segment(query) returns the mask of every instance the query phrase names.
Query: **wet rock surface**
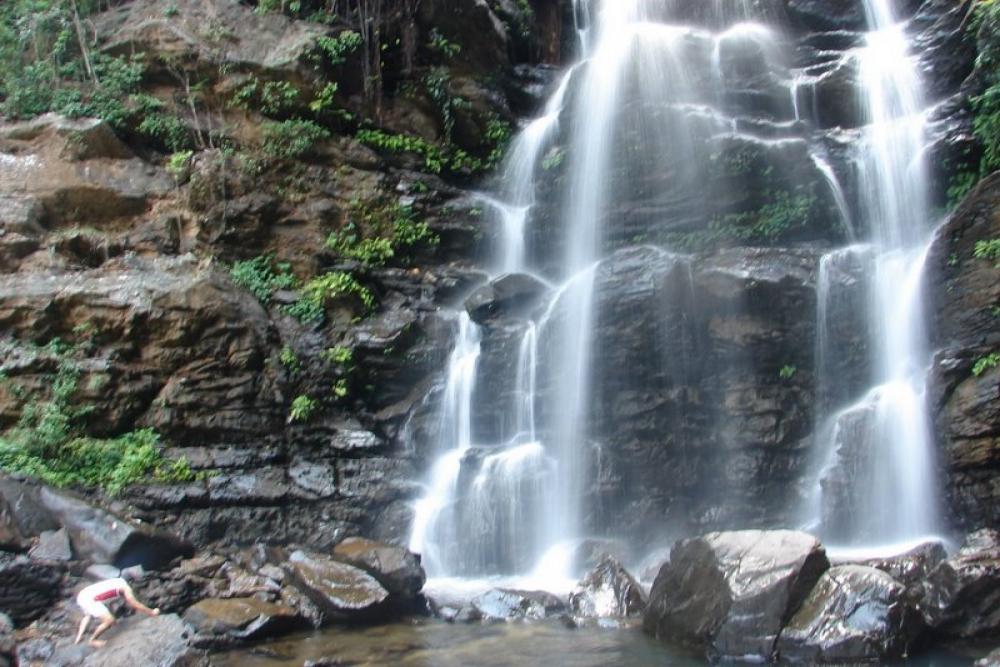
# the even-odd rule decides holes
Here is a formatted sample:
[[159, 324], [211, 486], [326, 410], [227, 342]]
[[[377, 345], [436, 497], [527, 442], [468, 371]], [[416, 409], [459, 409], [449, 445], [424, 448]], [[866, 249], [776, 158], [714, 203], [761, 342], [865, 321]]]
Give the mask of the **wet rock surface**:
[[823, 574], [800, 608], [782, 630], [775, 646], [779, 659], [806, 664], [839, 663], [855, 661], [878, 661], [902, 658], [907, 655], [923, 629], [923, 622], [912, 600], [908, 598], [906, 587], [884, 572], [871, 567], [848, 565], [832, 568]]
[[53, 603], [62, 597], [62, 590], [66, 565], [60, 562], [34, 560], [27, 557], [0, 552], [0, 607], [13, 621], [20, 628], [45, 614]]
[[197, 636], [194, 642], [201, 647], [223, 648], [240, 642], [258, 640], [280, 635], [304, 626], [304, 620], [292, 608], [252, 598], [210, 599], [200, 600], [184, 612], [183, 620], [195, 629]]
[[955, 522], [970, 529], [986, 525], [995, 525], [1000, 516], [1000, 496], [993, 481], [1000, 470], [1000, 452], [997, 448], [997, 437], [1000, 432], [1000, 409], [996, 400], [996, 388], [1000, 370], [989, 369], [977, 376], [971, 372], [974, 364], [1000, 346], [1000, 336], [991, 309], [1000, 303], [1000, 271], [994, 261], [974, 258], [975, 243], [1000, 236], [1000, 219], [995, 212], [1000, 203], [1000, 174], [985, 179], [962, 203], [939, 231], [928, 257], [927, 282], [934, 327], [933, 341], [938, 349], [933, 362], [930, 393], [936, 429], [942, 444], [941, 456], [947, 475], [945, 490]]
[[348, 538], [337, 545], [333, 551], [334, 558], [364, 570], [377, 579], [394, 598], [398, 604], [411, 604], [426, 582], [426, 575], [420, 563], [420, 557], [405, 548], [362, 538]]
[[389, 594], [376, 579], [360, 569], [321, 555], [295, 550], [282, 567], [307, 597], [322, 610], [327, 619], [332, 620], [357, 622], [377, 620], [386, 616]]
[[937, 634], [945, 637], [965, 639], [1000, 635], [1000, 533], [994, 530], [985, 529], [969, 535], [958, 553], [938, 565], [930, 574], [924, 584], [924, 595], [920, 604], [928, 626]]
[[591, 618], [604, 618], [627, 617], [641, 614], [646, 609], [646, 596], [641, 586], [625, 569], [621, 564], [612, 558], [606, 556], [596, 567], [581, 580], [577, 587], [569, 596], [569, 608], [574, 615]]
[[[479, 619], [487, 621], [537, 620], [558, 615], [566, 611], [566, 604], [559, 597], [544, 591], [528, 591], [509, 589], [492, 589], [472, 599], [470, 604], [471, 610], [477, 613]], [[463, 620], [456, 617], [456, 621]]]
[[711, 534], [678, 542], [672, 549], [670, 562], [663, 566], [654, 583], [642, 625], [646, 632], [661, 639], [705, 648], [711, 656], [732, 657], [751, 655], [770, 660], [782, 625], [800, 605], [829, 566], [825, 551], [815, 537], [794, 531], [738, 531]]

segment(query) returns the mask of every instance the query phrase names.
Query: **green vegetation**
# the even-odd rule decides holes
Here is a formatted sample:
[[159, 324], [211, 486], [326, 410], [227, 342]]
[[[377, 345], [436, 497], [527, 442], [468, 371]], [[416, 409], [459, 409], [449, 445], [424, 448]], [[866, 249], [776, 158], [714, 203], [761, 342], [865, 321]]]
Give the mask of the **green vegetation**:
[[231, 106], [249, 111], [254, 110], [271, 117], [277, 117], [289, 112], [295, 108], [301, 103], [299, 90], [289, 82], [267, 82], [263, 84], [255, 77], [251, 77], [248, 82], [235, 91], [230, 99]]
[[973, 253], [974, 257], [978, 259], [982, 259], [991, 260], [997, 263], [998, 268], [1000, 268], [1000, 238], [993, 238], [995, 239], [980, 240], [976, 242]]
[[291, 375], [297, 375], [301, 370], [301, 363], [297, 355], [293, 349], [286, 345], [281, 350], [279, 354], [279, 361]]
[[783, 380], [789, 380], [793, 378], [797, 372], [797, 367], [793, 365], [784, 365], [779, 371], [779, 378]]
[[353, 360], [353, 352], [350, 348], [342, 346], [337, 346], [327, 349], [320, 353], [321, 358], [328, 363], [340, 366], [348, 366]]
[[667, 233], [664, 238], [667, 244], [677, 249], [693, 251], [709, 248], [731, 242], [769, 243], [778, 240], [789, 232], [806, 224], [816, 203], [816, 198], [810, 195], [795, 194], [783, 190], [779, 191], [767, 191], [765, 195], [766, 203], [755, 210], [716, 217], [709, 221], [706, 229], [687, 233]]
[[276, 264], [271, 256], [259, 256], [249, 260], [235, 262], [230, 272], [230, 276], [234, 283], [252, 293], [262, 304], [267, 305], [275, 291], [283, 289], [293, 289], [297, 287], [298, 281], [290, 271], [290, 265], [285, 263]]
[[326, 246], [341, 256], [359, 261], [370, 266], [380, 266], [395, 258], [406, 258], [412, 250], [422, 246], [433, 246], [439, 242], [437, 235], [430, 231], [426, 223], [416, 221], [411, 207], [402, 205], [395, 201], [387, 203], [378, 201], [363, 203], [357, 200], [352, 202], [349, 221], [341, 231], [332, 233], [326, 240]]
[[977, 359], [972, 368], [972, 375], [978, 377], [988, 371], [1000, 366], [1000, 353], [996, 352], [993, 352]]
[[337, 66], [345, 63], [349, 55], [357, 51], [362, 45], [363, 39], [361, 35], [355, 31], [347, 30], [334, 37], [324, 36], [317, 39], [317, 45], [322, 53], [326, 56], [331, 65]]
[[542, 169], [547, 171], [558, 168], [563, 162], [565, 158], [565, 151], [562, 147], [556, 146], [547, 151], [541, 163]]
[[430, 35], [430, 40], [427, 47], [448, 59], [455, 58], [462, 50], [460, 45], [449, 40], [440, 33], [436, 28], [432, 28]]
[[319, 408], [319, 403], [314, 399], [307, 395], [303, 395], [296, 396], [291, 405], [289, 415], [289, 422], [304, 422], [310, 420]]
[[331, 135], [329, 131], [312, 121], [308, 120], [288, 120], [277, 122], [264, 122], [261, 127], [263, 141], [261, 147], [265, 155], [278, 159], [295, 159], [307, 154], [311, 151], [316, 143], [329, 139]]
[[376, 299], [370, 290], [358, 282], [356, 278], [348, 272], [327, 272], [302, 285], [299, 301], [287, 307], [287, 312], [301, 321], [308, 323], [318, 323], [324, 321], [327, 302], [336, 299], [357, 298], [364, 307], [366, 314], [376, 307]]
[[[46, 346], [32, 351], [35, 355], [50, 359], [56, 366], [48, 397], [25, 406], [15, 427], [0, 435], [0, 469], [35, 476], [52, 485], [100, 487], [110, 495], [116, 495], [129, 486], [144, 482], [178, 482], [191, 481], [197, 477], [184, 458], [172, 462], [162, 456], [158, 435], [150, 429], [137, 430], [107, 440], [86, 436], [83, 427], [86, 416], [93, 412], [92, 406], [73, 406], [81, 374], [75, 355], [77, 350], [55, 339]], [[11, 389], [16, 394], [24, 392], [20, 386]], [[3, 382], [12, 383], [7, 377]]]
[[166, 168], [168, 172], [173, 176], [175, 180], [180, 180], [187, 168], [194, 154], [193, 151], [187, 150], [173, 153], [168, 160]]

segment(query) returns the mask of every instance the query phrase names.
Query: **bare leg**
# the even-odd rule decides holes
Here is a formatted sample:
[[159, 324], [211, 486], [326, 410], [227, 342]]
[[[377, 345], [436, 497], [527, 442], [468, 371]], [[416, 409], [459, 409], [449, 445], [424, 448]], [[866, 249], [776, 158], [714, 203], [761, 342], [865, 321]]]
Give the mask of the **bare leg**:
[[98, 640], [98, 637], [102, 634], [114, 624], [115, 620], [114, 616], [109, 614], [109, 615], [102, 618], [101, 622], [95, 630], [89, 641], [89, 644], [94, 647], [100, 647], [106, 644], [106, 640]]
[[75, 639], [74, 644], [78, 644], [81, 640], [90, 621], [91, 617], [87, 614], [85, 614], [79, 626], [79, 629]]

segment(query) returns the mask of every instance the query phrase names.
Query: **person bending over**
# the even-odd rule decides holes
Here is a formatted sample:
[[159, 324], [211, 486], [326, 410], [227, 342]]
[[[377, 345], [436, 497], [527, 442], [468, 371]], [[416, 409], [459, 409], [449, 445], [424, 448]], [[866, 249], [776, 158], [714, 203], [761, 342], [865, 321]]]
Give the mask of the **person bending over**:
[[121, 597], [130, 608], [150, 616], [156, 616], [160, 614], [160, 609], [151, 609], [137, 600], [132, 589], [124, 578], [119, 577], [101, 581], [90, 585], [81, 590], [76, 599], [77, 603], [84, 612], [84, 617], [81, 621], [74, 643], [80, 642], [92, 617], [99, 619], [99, 623], [89, 640], [89, 644], [94, 647], [102, 647], [107, 641], [97, 639], [115, 623], [115, 617], [105, 604]]

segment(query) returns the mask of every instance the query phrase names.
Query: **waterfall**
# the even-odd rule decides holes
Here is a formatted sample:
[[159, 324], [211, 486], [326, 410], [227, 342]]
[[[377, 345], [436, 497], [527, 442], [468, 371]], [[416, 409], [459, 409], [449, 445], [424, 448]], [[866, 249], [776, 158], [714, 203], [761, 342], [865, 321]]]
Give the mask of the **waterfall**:
[[[801, 66], [786, 34], [781, 0], [573, 0], [573, 13], [579, 46], [578, 59], [561, 75], [543, 109], [514, 139], [494, 190], [480, 196], [500, 224], [490, 274], [527, 273], [552, 288], [542, 302], [502, 323], [477, 325], [460, 313], [456, 342], [438, 392], [439, 424], [424, 496], [417, 502], [410, 544], [433, 578], [531, 574], [548, 585], [574, 577], [580, 541], [621, 536], [613, 502], [606, 508], [598, 480], [623, 454], [606, 447], [609, 390], [599, 384], [601, 369], [621, 358], [597, 335], [617, 296], [606, 293], [616, 260], [662, 264], [657, 275], [636, 286], [623, 277], [616, 290], [649, 289], [672, 320], [657, 329], [680, 342], [682, 360], [659, 353], [659, 341], [645, 342], [649, 368], [633, 368], [624, 389], [646, 391], [641, 381], [660, 382], [657, 408], [676, 421], [664, 425], [659, 415], [643, 414], [645, 434], [664, 429], [663, 442], [685, 450], [681, 469], [663, 469], [663, 504], [692, 503], [680, 524], [736, 527], [751, 514], [740, 505], [751, 491], [732, 482], [772, 472], [753, 457], [770, 442], [755, 441], [744, 432], [773, 418], [776, 441], [784, 416], [742, 413], [744, 398], [760, 399], [750, 382], [797, 369], [752, 357], [735, 338], [756, 336], [748, 304], [725, 300], [727, 286], [746, 277], [759, 254], [717, 272], [707, 288], [694, 256], [679, 256], [687, 240], [768, 245], [789, 226], [820, 215], [828, 226], [808, 239], [843, 244], [817, 263], [815, 465], [807, 474], [797, 467], [774, 497], [790, 498], [809, 487], [799, 518], [836, 543], [868, 546], [880, 540], [906, 541], [938, 530], [936, 486], [924, 400], [924, 374], [928, 363], [920, 287], [931, 227], [927, 212], [920, 85], [904, 31], [886, 0], [867, 0], [870, 32], [843, 57], [856, 66], [864, 117], [849, 150], [841, 150], [816, 118], [823, 65]], [[785, 526], [796, 512], [784, 506], [768, 517], [758, 510], [754, 525]], [[717, 324], [729, 340], [695, 341], [693, 331], [709, 336]], [[717, 465], [697, 480], [686, 479], [689, 469]], [[781, 387], [764, 387], [780, 395], [767, 410], [781, 411]], [[500, 349], [505, 356], [502, 365], [487, 362]], [[729, 514], [704, 507], [730, 503]], [[553, 168], [545, 158], [565, 154]], [[730, 309], [716, 321], [712, 308]], [[787, 445], [801, 462], [799, 444]]]
[[[894, 16], [890, 0], [867, 0], [865, 6], [870, 28], [865, 44], [852, 55], [857, 61], [867, 122], [856, 156], [860, 197], [859, 216], [868, 229], [872, 254], [867, 266], [871, 276], [867, 303], [872, 363], [871, 387], [861, 399], [832, 416], [833, 426], [817, 433], [827, 444], [822, 473], [822, 530], [830, 540], [849, 545], [906, 542], [940, 531], [932, 442], [925, 403], [925, 382], [929, 361], [921, 289], [923, 268], [932, 230], [928, 214], [928, 177], [922, 155], [925, 141], [921, 88], [903, 24]], [[827, 294], [820, 292], [820, 353], [825, 348]]]

